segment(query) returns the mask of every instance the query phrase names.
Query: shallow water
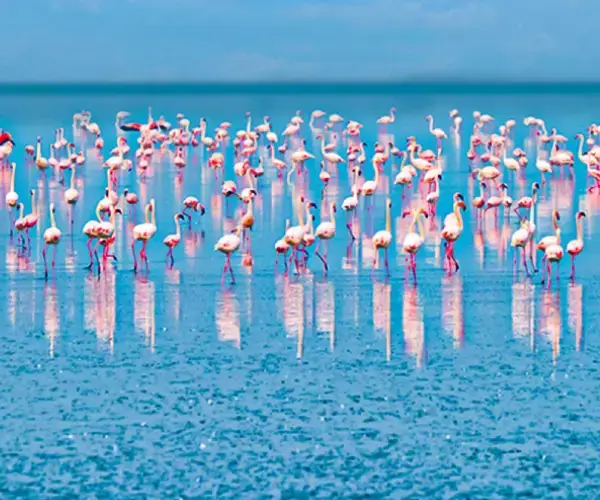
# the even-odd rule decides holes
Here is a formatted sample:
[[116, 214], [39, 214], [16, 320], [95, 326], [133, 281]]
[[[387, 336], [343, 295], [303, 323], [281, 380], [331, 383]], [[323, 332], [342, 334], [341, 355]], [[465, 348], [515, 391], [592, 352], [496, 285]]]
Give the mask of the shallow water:
[[[521, 495], [595, 497], [600, 482], [596, 469], [600, 407], [595, 385], [598, 368], [597, 300], [599, 196], [586, 194], [584, 166], [577, 164], [575, 181], [556, 175], [541, 194], [537, 237], [551, 232], [551, 209], [560, 209], [564, 243], [575, 237], [574, 213], [586, 209], [585, 250], [578, 260], [576, 282], [569, 283], [566, 258], [559, 283], [547, 290], [537, 277], [513, 276], [509, 239], [517, 221], [489, 218], [482, 235], [475, 232], [466, 153], [474, 108], [493, 115], [501, 123], [510, 118], [518, 119], [516, 144], [529, 150], [528, 181], [518, 182], [504, 175], [514, 199], [529, 192], [530, 183], [539, 178], [522, 118], [533, 113], [570, 138], [593, 122], [600, 95], [458, 94], [336, 95], [315, 95], [21, 95], [0, 97], [4, 128], [16, 137], [17, 190], [29, 211], [28, 189], [36, 186], [41, 217], [30, 259], [20, 258], [8, 234], [8, 216], [2, 203], [0, 250], [2, 288], [0, 292], [1, 385], [0, 392], [0, 490], [4, 496], [154, 496], [308, 497], [361, 496], [490, 498]], [[401, 245], [409, 222], [401, 218], [401, 197], [388, 167], [370, 217], [362, 210], [357, 244], [351, 245], [339, 210], [337, 235], [329, 247], [330, 272], [325, 276], [314, 254], [300, 276], [273, 272], [274, 242], [283, 235], [286, 217], [295, 218], [294, 200], [301, 194], [322, 205], [318, 161], [309, 162], [310, 180], [291, 187], [278, 180], [268, 161], [255, 204], [256, 225], [252, 236], [253, 266], [241, 266], [241, 252], [233, 258], [237, 285], [220, 284], [223, 256], [213, 251], [214, 242], [232, 226], [238, 203], [226, 204], [200, 150], [192, 150], [180, 184], [170, 163], [155, 164], [147, 181], [138, 185], [134, 172], [121, 176], [119, 189], [130, 187], [145, 202], [155, 197], [159, 232], [148, 248], [150, 273], [131, 273], [130, 240], [133, 216], [118, 220], [117, 266], [98, 277], [84, 270], [88, 256], [81, 228], [105, 190], [106, 176], [92, 150], [77, 177], [81, 194], [76, 210], [74, 232], [69, 228], [62, 188], [54, 179], [44, 185], [35, 169], [23, 167], [22, 148], [39, 134], [49, 143], [57, 127], [65, 127], [69, 139], [72, 113], [88, 108], [103, 130], [108, 150], [114, 145], [114, 114], [124, 108], [144, 122], [148, 105], [174, 123], [176, 112], [183, 112], [195, 123], [203, 115], [211, 128], [228, 119], [236, 130], [245, 126], [244, 112], [251, 111], [256, 125], [268, 113], [279, 134], [295, 111], [319, 108], [362, 122], [369, 152], [378, 138], [375, 120], [394, 104], [400, 113], [388, 132], [400, 147], [411, 134], [428, 149], [436, 147], [423, 116], [430, 113], [448, 131], [448, 110], [458, 107], [464, 118], [462, 145], [446, 141], [438, 221], [428, 221], [426, 244], [418, 256], [418, 287], [406, 281]], [[456, 190], [468, 199], [465, 230], [455, 248], [461, 271], [450, 279], [443, 274], [438, 233]], [[166, 267], [162, 237], [174, 231], [173, 215], [191, 193], [206, 203], [207, 214], [185, 230], [173, 270]], [[386, 280], [382, 268], [372, 274], [370, 235], [385, 225], [385, 197], [393, 198], [394, 238], [390, 254], [392, 276]], [[48, 225], [48, 205], [56, 201], [58, 225], [64, 231], [55, 269], [47, 283], [43, 278], [41, 231]], [[341, 167], [323, 199], [340, 203], [350, 193], [347, 171]], [[10, 173], [0, 172], [0, 197], [9, 189]], [[320, 158], [319, 145], [305, 128], [309, 149]], [[235, 178], [230, 154], [225, 178]], [[372, 167], [364, 165], [364, 178], [372, 179]]]

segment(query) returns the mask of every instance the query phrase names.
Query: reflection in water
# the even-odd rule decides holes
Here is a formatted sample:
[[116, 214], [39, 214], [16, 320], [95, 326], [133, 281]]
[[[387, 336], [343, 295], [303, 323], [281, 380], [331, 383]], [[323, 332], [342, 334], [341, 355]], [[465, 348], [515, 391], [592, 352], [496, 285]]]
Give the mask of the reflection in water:
[[461, 348], [464, 344], [464, 328], [463, 305], [463, 280], [461, 275], [456, 274], [450, 277], [446, 276], [442, 278], [442, 326], [447, 333], [451, 333], [454, 340], [453, 344], [455, 348]]
[[403, 331], [405, 347], [405, 351], [415, 357], [417, 367], [423, 366], [426, 361], [424, 324], [423, 309], [418, 288], [407, 283], [404, 290], [403, 301]]
[[387, 283], [381, 283], [375, 282], [373, 285], [373, 324], [375, 332], [384, 332], [386, 344], [386, 358], [389, 362], [391, 358], [391, 285]]
[[317, 332], [328, 334], [330, 339], [330, 349], [333, 351], [335, 344], [335, 285], [331, 282], [316, 283], [315, 288], [315, 306], [316, 328]]
[[49, 340], [49, 354], [52, 359], [54, 357], [56, 337], [59, 333], [60, 325], [60, 320], [56, 287], [54, 283], [44, 285], [44, 332]]
[[110, 352], [114, 353], [114, 336], [116, 321], [116, 272], [112, 269], [108, 268], [100, 277], [90, 275], [85, 278], [84, 285], [84, 324], [86, 330], [95, 331], [99, 345], [108, 345]]
[[181, 312], [180, 296], [181, 276], [181, 271], [175, 268], [166, 270], [165, 282], [169, 284], [167, 296], [168, 298], [170, 314], [172, 318], [174, 327], [177, 327], [179, 323]]
[[535, 339], [534, 331], [535, 309], [534, 292], [535, 288], [533, 284], [528, 280], [520, 282], [515, 282], [512, 286], [512, 327], [514, 337], [527, 337], [530, 339], [531, 347], [533, 350]]
[[230, 342], [235, 348], [240, 349], [241, 341], [239, 302], [233, 290], [221, 288], [217, 293], [215, 307], [215, 324], [219, 341]]
[[560, 352], [561, 322], [560, 311], [560, 294], [559, 290], [554, 291], [544, 290], [542, 293], [541, 304], [540, 333], [548, 338], [552, 343], [553, 360], [556, 364]]
[[138, 277], [135, 281], [134, 290], [134, 324], [136, 329], [144, 332], [146, 345], [150, 346], [151, 352], [154, 352], [155, 346], [155, 286], [154, 282], [142, 277]]
[[303, 352], [303, 344], [305, 329], [304, 292], [304, 286], [300, 283], [290, 283], [288, 278], [286, 277], [283, 283], [284, 288], [283, 293], [283, 323], [288, 337], [296, 337], [298, 341], [298, 347], [297, 354], [298, 358], [302, 358]]
[[575, 334], [575, 346], [577, 351], [580, 351], [583, 347], [583, 288], [581, 284], [569, 284], [567, 299], [568, 315], [568, 323], [569, 329]]

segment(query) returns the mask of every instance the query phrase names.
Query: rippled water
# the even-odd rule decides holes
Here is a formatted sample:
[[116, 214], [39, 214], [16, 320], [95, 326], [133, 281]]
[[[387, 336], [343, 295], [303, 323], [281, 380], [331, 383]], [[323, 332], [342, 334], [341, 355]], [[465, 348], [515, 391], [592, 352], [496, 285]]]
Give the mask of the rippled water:
[[[466, 211], [467, 226], [455, 250], [462, 269], [452, 279], [443, 276], [438, 231], [456, 189], [470, 199], [475, 188], [467, 176], [466, 151], [473, 109], [492, 114], [500, 121], [534, 114], [570, 138], [594, 120], [600, 95], [447, 95], [416, 93], [408, 95], [122, 95], [16, 95], [1, 97], [2, 125], [16, 137], [17, 189], [29, 209], [27, 189], [37, 187], [42, 217], [30, 260], [19, 258], [9, 236], [5, 204], [0, 207], [0, 257], [5, 263], [0, 274], [0, 378], [0, 475], [2, 496], [196, 497], [200, 496], [261, 497], [356, 496], [485, 498], [523, 496], [545, 498], [561, 495], [596, 498], [599, 402], [594, 386], [598, 372], [597, 281], [599, 196], [585, 194], [585, 167], [576, 164], [577, 180], [554, 178], [541, 196], [538, 226], [540, 236], [551, 231], [550, 210], [560, 209], [564, 241], [574, 238], [576, 210], [586, 209], [585, 250], [578, 260], [578, 280], [571, 285], [565, 261], [560, 282], [548, 292], [539, 279], [513, 278], [509, 239], [516, 220], [489, 221], [482, 235], [474, 231], [472, 210]], [[154, 165], [149, 181], [138, 186], [133, 173], [121, 176], [120, 187], [135, 190], [144, 202], [156, 198], [159, 237], [149, 245], [150, 273], [133, 275], [129, 244], [133, 221], [119, 220], [116, 254], [120, 263], [97, 278], [83, 269], [88, 255], [80, 230], [104, 192], [105, 175], [92, 151], [78, 178], [81, 197], [77, 206], [74, 235], [70, 235], [60, 184], [43, 185], [34, 169], [25, 169], [20, 152], [39, 135], [49, 142], [58, 126], [70, 131], [72, 113], [88, 108], [103, 130], [108, 148], [114, 145], [114, 113], [125, 108], [144, 121], [148, 105], [174, 123], [176, 112], [183, 112], [195, 123], [203, 115], [212, 129], [226, 119], [237, 129], [245, 127], [244, 112], [251, 111], [256, 122], [268, 113], [278, 134], [298, 108], [306, 114], [318, 107], [362, 122], [369, 151], [378, 137], [374, 121], [394, 104], [400, 112], [389, 137], [401, 146], [410, 134], [431, 149], [435, 148], [423, 116], [430, 113], [448, 130], [448, 111], [457, 106], [465, 118], [463, 144], [447, 142], [437, 230], [428, 220], [426, 246], [418, 257], [419, 287], [404, 282], [404, 259], [399, 250], [408, 222], [400, 218], [400, 196], [389, 168], [376, 198], [372, 221], [362, 212], [357, 245], [351, 245], [343, 226], [330, 246], [330, 273], [325, 277], [315, 256], [300, 276], [273, 273], [274, 247], [300, 194], [322, 204], [317, 161], [310, 164], [310, 183], [290, 188], [268, 166], [255, 207], [256, 225], [252, 235], [253, 267], [241, 266], [242, 254], [233, 259], [238, 285], [220, 285], [223, 256], [212, 251], [215, 242], [232, 223], [237, 203], [226, 204], [198, 149], [192, 153], [181, 184], [168, 163]], [[207, 205], [207, 215], [185, 232], [172, 271], [166, 267], [161, 237], [174, 231], [172, 218], [185, 195], [196, 195]], [[385, 197], [393, 198], [392, 276], [386, 280], [381, 269], [372, 274], [370, 234], [384, 226]], [[55, 272], [47, 283], [43, 278], [41, 231], [48, 225], [48, 202], [57, 202], [59, 226], [64, 230]], [[519, 125], [515, 143], [531, 152], [527, 183], [508, 181], [513, 198], [526, 193], [538, 176], [524, 127]], [[339, 202], [349, 194], [348, 176], [342, 168], [324, 196]], [[9, 189], [9, 172], [0, 172], [0, 197]], [[321, 157], [307, 128], [308, 148]], [[226, 178], [233, 178], [232, 160], [228, 157]], [[372, 167], [365, 165], [365, 179], [372, 178]]]

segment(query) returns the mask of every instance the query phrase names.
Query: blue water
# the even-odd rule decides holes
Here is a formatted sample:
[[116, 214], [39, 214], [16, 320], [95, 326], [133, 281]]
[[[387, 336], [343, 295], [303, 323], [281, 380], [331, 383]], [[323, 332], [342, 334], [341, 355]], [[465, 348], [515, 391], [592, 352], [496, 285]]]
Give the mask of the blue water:
[[[523, 496], [596, 498], [600, 481], [597, 472], [600, 401], [595, 387], [598, 374], [598, 229], [600, 197], [585, 193], [585, 167], [576, 163], [576, 180], [555, 176], [541, 195], [537, 237], [551, 233], [551, 209], [561, 210], [564, 244], [575, 236], [574, 213], [586, 209], [585, 250], [579, 258], [576, 282], [569, 283], [566, 258], [559, 283], [548, 290], [535, 278], [513, 277], [509, 240], [516, 220], [488, 221], [483, 237], [475, 235], [470, 200], [475, 189], [467, 174], [466, 153], [473, 109], [492, 114], [501, 123], [512, 117], [518, 121], [516, 145], [529, 148], [528, 182], [508, 182], [513, 198], [528, 193], [531, 181], [539, 179], [522, 117], [536, 115], [570, 139], [596, 119], [600, 93], [520, 93], [518, 88], [502, 93], [297, 93], [157, 94], [13, 93], [0, 96], [0, 125], [16, 137], [17, 189], [29, 210], [28, 188], [38, 188], [41, 218], [30, 260], [19, 258], [9, 236], [5, 205], [0, 206], [0, 346], [0, 491], [4, 497], [262, 497], [427, 497], [488, 498]], [[134, 275], [129, 247], [133, 220], [118, 222], [117, 266], [98, 277], [83, 269], [88, 257], [81, 228], [104, 193], [106, 177], [91, 149], [80, 175], [74, 234], [70, 233], [61, 186], [54, 180], [44, 185], [35, 169], [23, 166], [22, 147], [41, 135], [48, 145], [57, 127], [64, 127], [70, 139], [72, 114], [87, 108], [103, 131], [108, 150], [114, 145], [114, 115], [124, 109], [142, 122], [149, 106], [172, 122], [181, 111], [195, 123], [203, 116], [211, 129], [227, 119], [235, 130], [245, 127], [244, 112], [250, 111], [256, 124], [269, 114], [278, 134], [298, 108], [307, 116], [317, 107], [361, 122], [369, 151], [378, 138], [375, 120], [396, 105], [399, 119], [388, 130], [399, 147], [412, 134], [427, 148], [435, 148], [423, 116], [433, 114], [437, 125], [449, 130], [448, 110], [458, 108], [465, 119], [462, 143], [446, 142], [444, 175], [436, 229], [428, 229], [426, 244], [418, 256], [418, 287], [406, 282], [401, 244], [408, 224], [400, 218], [400, 195], [389, 169], [375, 200], [372, 222], [361, 210], [360, 238], [351, 246], [338, 211], [338, 234], [330, 245], [330, 270], [326, 277], [316, 256], [299, 276], [273, 273], [274, 242], [281, 237], [298, 193], [322, 204], [317, 160], [310, 163], [310, 185], [293, 188], [278, 180], [268, 163], [255, 205], [252, 267], [242, 266], [242, 253], [233, 257], [237, 285], [220, 284], [223, 257], [212, 246], [232, 225], [237, 203], [227, 207], [199, 149], [192, 152], [180, 185], [169, 162], [154, 166], [152, 177], [140, 185], [133, 172], [121, 176], [120, 187], [136, 191], [143, 202], [156, 198], [158, 234], [148, 247], [151, 272]], [[437, 235], [457, 189], [469, 200], [465, 230], [455, 248], [461, 271], [453, 278], [444, 277]], [[162, 236], [174, 232], [173, 217], [187, 194], [200, 197], [208, 213], [184, 233], [173, 270], [166, 267]], [[382, 269], [371, 274], [370, 234], [384, 227], [385, 197], [393, 198], [392, 276], [386, 280]], [[41, 234], [49, 222], [47, 206], [56, 201], [58, 225], [64, 231], [55, 269], [47, 283], [43, 275]], [[344, 168], [325, 194], [340, 203], [351, 192]], [[0, 197], [9, 189], [9, 172], [0, 172]], [[320, 159], [318, 144], [305, 129], [309, 149]], [[227, 160], [226, 179], [234, 179], [231, 154]], [[367, 163], [364, 178], [374, 176]]]

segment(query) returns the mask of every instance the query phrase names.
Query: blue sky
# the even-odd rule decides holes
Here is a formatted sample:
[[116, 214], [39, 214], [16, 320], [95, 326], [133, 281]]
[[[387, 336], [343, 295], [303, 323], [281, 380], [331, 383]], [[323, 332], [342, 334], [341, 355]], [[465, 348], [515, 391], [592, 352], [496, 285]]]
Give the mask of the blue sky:
[[1, 81], [36, 81], [269, 80], [307, 79], [312, 80], [450, 79], [561, 80], [600, 79], [600, 66], [594, 63], [598, 43], [596, 20], [600, 7], [592, 0], [412, 0], [94, 0], [0, 0], [3, 16], [0, 38], [5, 49], [0, 62]]

